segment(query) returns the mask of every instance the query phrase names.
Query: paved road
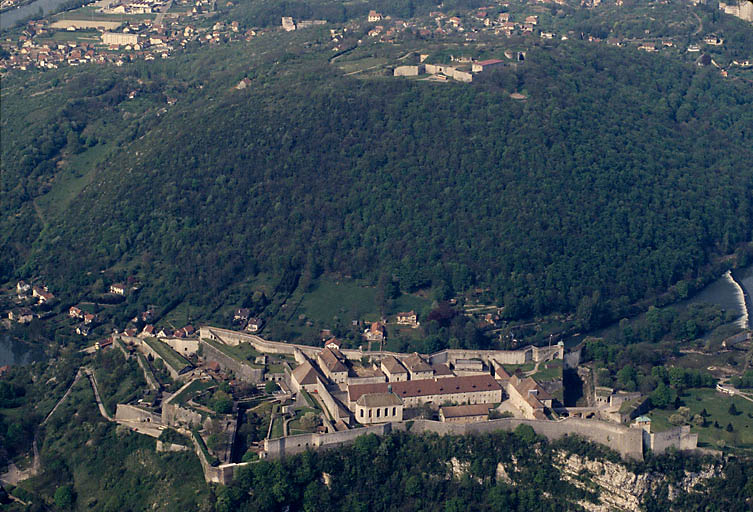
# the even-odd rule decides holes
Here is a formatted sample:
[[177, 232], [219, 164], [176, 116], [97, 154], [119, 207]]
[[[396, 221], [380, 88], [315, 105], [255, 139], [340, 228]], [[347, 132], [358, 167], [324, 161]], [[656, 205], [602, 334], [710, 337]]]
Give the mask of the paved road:
[[157, 15], [154, 20], [154, 25], [161, 25], [163, 22], [165, 16], [171, 7], [172, 5], [172, 0], [170, 0], [166, 5], [162, 7], [160, 11]]

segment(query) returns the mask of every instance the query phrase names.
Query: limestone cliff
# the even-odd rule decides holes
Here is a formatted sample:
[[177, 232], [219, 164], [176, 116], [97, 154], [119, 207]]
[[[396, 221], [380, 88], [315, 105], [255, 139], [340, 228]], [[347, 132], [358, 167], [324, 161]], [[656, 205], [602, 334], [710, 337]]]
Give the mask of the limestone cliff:
[[[587, 510], [594, 512], [609, 512], [614, 510], [627, 511], [639, 511], [642, 503], [667, 481], [667, 476], [652, 473], [636, 474], [628, 470], [623, 464], [606, 461], [592, 460], [560, 450], [553, 461], [561, 471], [564, 479], [581, 488], [589, 487], [592, 491], [596, 485], [599, 492], [599, 503], [579, 502], [578, 504]], [[697, 484], [722, 474], [721, 468], [710, 464], [698, 473], [687, 472], [681, 481], [668, 484], [670, 501], [674, 499], [682, 492], [691, 492]]]

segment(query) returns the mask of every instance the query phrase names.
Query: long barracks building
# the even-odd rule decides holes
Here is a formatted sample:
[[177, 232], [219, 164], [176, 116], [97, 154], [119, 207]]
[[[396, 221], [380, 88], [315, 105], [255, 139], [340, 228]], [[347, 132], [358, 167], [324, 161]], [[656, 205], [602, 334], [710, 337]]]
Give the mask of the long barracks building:
[[405, 407], [415, 407], [425, 403], [433, 403], [437, 405], [448, 402], [454, 402], [460, 404], [474, 404], [481, 403], [490, 404], [502, 402], [502, 386], [490, 375], [475, 375], [471, 376], [451, 377], [387, 383], [377, 383], [353, 385], [348, 387], [348, 400], [352, 409], [362, 395], [392, 393], [401, 399]]

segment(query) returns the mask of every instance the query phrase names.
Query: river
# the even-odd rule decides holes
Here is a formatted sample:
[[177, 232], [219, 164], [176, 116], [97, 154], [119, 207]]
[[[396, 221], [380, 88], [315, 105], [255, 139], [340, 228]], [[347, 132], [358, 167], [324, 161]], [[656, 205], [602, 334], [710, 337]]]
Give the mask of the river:
[[[59, 11], [61, 6], [71, 0], [36, 0], [28, 4], [5, 11], [0, 16], [0, 30], [5, 30], [12, 27], [17, 24], [33, 17], [38, 18]], [[40, 9], [43, 13], [40, 17]]]
[[[735, 314], [736, 319], [703, 336], [704, 340], [718, 331], [727, 332], [736, 329], [753, 328], [753, 281], [753, 266], [744, 268], [735, 270], [732, 274], [726, 273], [690, 298], [668, 306], [681, 310], [695, 304], [710, 304], [717, 305], [727, 311]], [[617, 335], [619, 329], [618, 322], [604, 328], [588, 333], [589, 336], [606, 337]], [[581, 334], [566, 339], [565, 343], [568, 348], [578, 345], [586, 336]], [[645, 316], [645, 312], [630, 320], [640, 320]]]
[[0, 366], [9, 365], [23, 365], [44, 359], [44, 352], [42, 347], [30, 345], [12, 338], [6, 333], [0, 335]]

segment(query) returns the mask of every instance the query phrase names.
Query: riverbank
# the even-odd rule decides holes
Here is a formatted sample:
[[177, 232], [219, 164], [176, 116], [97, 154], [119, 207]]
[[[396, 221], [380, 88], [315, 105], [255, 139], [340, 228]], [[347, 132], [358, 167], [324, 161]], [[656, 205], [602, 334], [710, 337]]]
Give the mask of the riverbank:
[[28, 21], [45, 17], [65, 11], [78, 8], [91, 2], [91, 0], [33, 0], [20, 6], [15, 6], [4, 11], [0, 12], [0, 31], [11, 29]]

